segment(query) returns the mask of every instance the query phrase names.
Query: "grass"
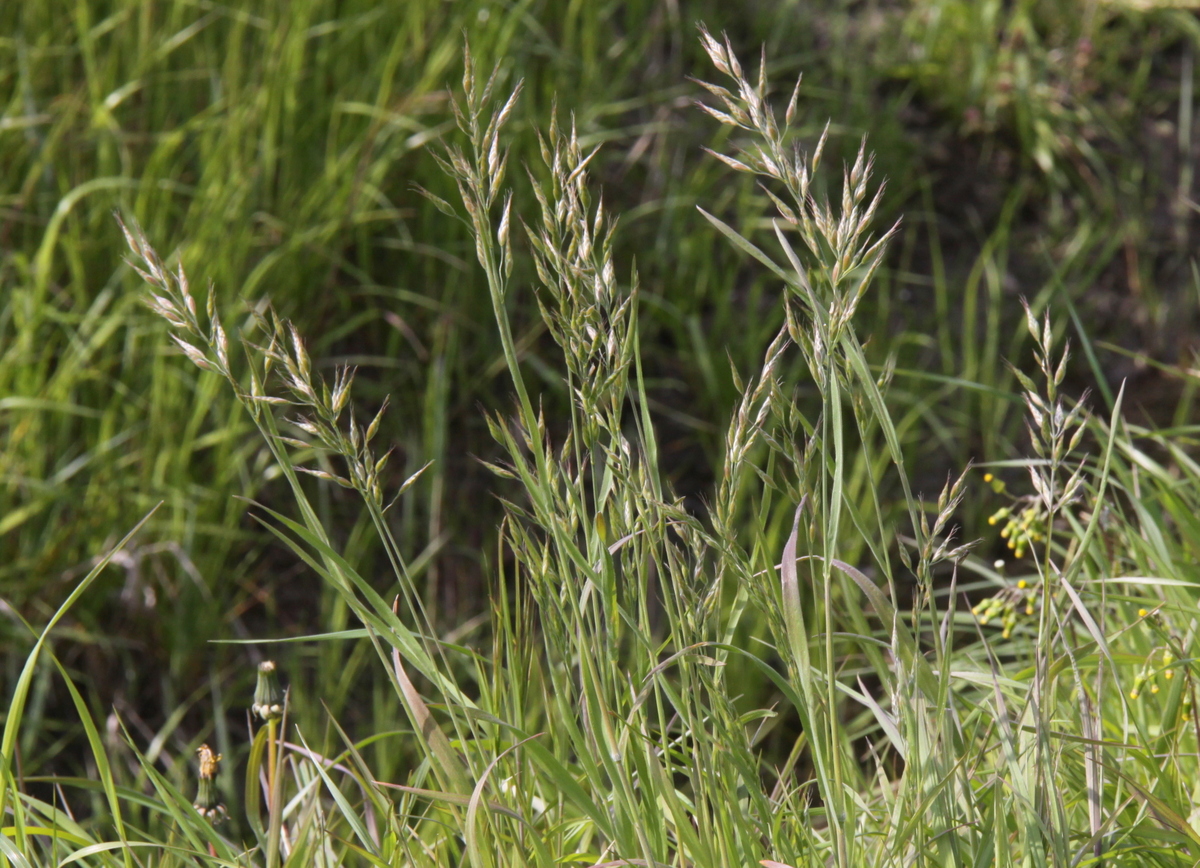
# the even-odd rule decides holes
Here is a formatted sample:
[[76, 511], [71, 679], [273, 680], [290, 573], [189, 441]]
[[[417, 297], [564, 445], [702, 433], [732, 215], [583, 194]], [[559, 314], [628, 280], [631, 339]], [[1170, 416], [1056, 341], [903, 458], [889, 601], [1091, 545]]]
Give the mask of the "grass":
[[[725, 41], [695, 34], [671, 7], [409, 4], [393, 9], [312, 3], [237, 11], [180, 4], [75, 4], [68, 37], [41, 7], [9, 11], [4, 74], [15, 87], [0, 141], [17, 182], [5, 194], [3, 354], [7, 630], [32, 653], [9, 655], [0, 858], [20, 864], [806, 864], [1183, 862], [1194, 851], [1193, 594], [1196, 476], [1187, 408], [1119, 381], [1114, 341], [1156, 355], [1187, 320], [1188, 159], [1144, 159], [1140, 117], [1177, 118], [1177, 150], [1189, 154], [1191, 23], [1173, 11], [929, 3], [858, 23], [833, 9], [755, 14]], [[1009, 188], [980, 184], [964, 219], [947, 221], [958, 166], [935, 151], [956, 141]], [[271, 657], [291, 680], [286, 695], [264, 682], [254, 701], [265, 721], [245, 724], [253, 665]], [[152, 297], [148, 311], [120, 254], [114, 207]], [[1104, 322], [1118, 276], [1133, 294], [1126, 317]], [[761, 78], [734, 47], [766, 42]], [[868, 47], [877, 65], [847, 65], [846, 50]], [[1184, 356], [1160, 364], [1191, 382]], [[680, 101], [704, 93], [709, 119]], [[164, 265], [148, 239], [175, 244]], [[898, 181], [881, 195], [872, 167]], [[920, 128], [928, 153], [904, 141]], [[808, 82], [788, 101], [800, 65]]]

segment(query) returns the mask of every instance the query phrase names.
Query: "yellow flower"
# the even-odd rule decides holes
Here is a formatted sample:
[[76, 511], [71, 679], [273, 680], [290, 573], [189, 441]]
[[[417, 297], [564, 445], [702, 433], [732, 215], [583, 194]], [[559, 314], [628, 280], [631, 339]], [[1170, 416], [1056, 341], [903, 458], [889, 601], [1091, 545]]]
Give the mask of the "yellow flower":
[[216, 753], [206, 744], [202, 744], [197, 751], [199, 758], [199, 777], [202, 779], [211, 779], [216, 776], [222, 755]]

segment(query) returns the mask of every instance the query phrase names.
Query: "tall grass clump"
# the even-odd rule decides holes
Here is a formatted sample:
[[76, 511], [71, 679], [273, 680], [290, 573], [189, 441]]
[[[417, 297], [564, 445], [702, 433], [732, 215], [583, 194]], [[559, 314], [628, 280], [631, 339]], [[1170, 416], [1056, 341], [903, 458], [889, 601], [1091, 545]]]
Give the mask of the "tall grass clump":
[[[427, 149], [454, 128], [445, 81], [460, 76], [460, 35], [467, 29], [477, 52], [523, 70], [530, 84], [516, 124], [537, 124], [552, 88], [610, 124], [604, 134], [654, 146], [628, 166], [627, 203], [689, 198], [643, 184], [652, 172], [686, 188], [695, 182], [664, 171], [687, 146], [665, 136], [668, 115], [650, 116], [677, 94], [699, 51], [670, 52], [688, 22], [652, 3], [496, 5], [492, 0], [382, 4], [368, 0], [266, 0], [251, 7], [174, 0], [0, 3], [0, 421], [0, 578], [6, 603], [42, 623], [94, 561], [159, 500], [165, 505], [71, 614], [73, 654], [86, 658], [85, 692], [104, 715], [112, 705], [156, 730], [190, 700], [189, 722], [201, 720], [214, 683], [241, 670], [232, 654], [211, 654], [206, 641], [229, 627], [246, 637], [270, 620], [283, 635], [346, 619], [344, 606], [308, 576], [292, 583], [271, 559], [272, 540], [249, 520], [240, 495], [276, 505], [290, 496], [252, 422], [219, 377], [190, 368], [171, 350], [161, 321], [129, 289], [114, 208], [136, 220], [184, 263], [196, 285], [212, 285], [228, 317], [270, 288], [271, 305], [309, 335], [317, 367], [348, 361], [359, 367], [358, 404], [373, 411], [388, 391], [393, 405], [377, 436], [396, 447], [387, 484], [397, 485], [429, 459], [437, 462], [397, 503], [395, 526], [441, 626], [477, 615], [479, 549], [500, 509], [485, 501], [488, 518], [475, 524], [462, 518], [489, 480], [469, 456], [491, 447], [476, 405], [503, 373], [484, 282], [474, 270], [468, 233], [409, 190], [414, 180], [446, 197], [454, 192]], [[26, 760], [66, 771], [84, 737], [78, 727], [64, 744], [52, 718], [70, 710], [69, 696], [57, 689], [30, 707]], [[344, 555], [365, 571], [386, 558], [351, 496], [342, 492], [313, 499], [327, 525], [349, 528]], [[327, 696], [341, 689], [342, 648], [317, 648]], [[783, 12], [745, 19], [749, 39], [770, 33]], [[683, 270], [707, 272], [707, 246]], [[536, 139], [526, 135], [518, 152], [536, 160]], [[618, 164], [620, 147], [608, 148], [608, 167]], [[5, 640], [24, 642], [16, 622]], [[142, 666], [146, 649], [158, 665]]]
[[[148, 300], [191, 361], [223, 378], [261, 435], [297, 503], [295, 517], [260, 505], [257, 516], [356, 616], [407, 719], [400, 732], [349, 734], [330, 718], [323, 737], [290, 716], [304, 700], [279, 689], [273, 664], [262, 665], [243, 789], [248, 845], [222, 819], [210, 782], [220, 757], [202, 746], [200, 798], [192, 800], [142, 757], [150, 797], [101, 778], [118, 841], [101, 840], [15, 783], [10, 717], [4, 735], [4, 796], [18, 831], [0, 847], [13, 865], [42, 860], [211, 865], [732, 866], [1084, 865], [1109, 860], [1188, 864], [1199, 844], [1184, 783], [1195, 770], [1183, 695], [1192, 688], [1188, 582], [1163, 575], [1170, 546], [1147, 541], [1166, 520], [1146, 511], [1137, 487], [1146, 464], [1116, 405], [1107, 424], [1062, 393], [1066, 358], [1049, 315], [1026, 309], [1036, 376], [1019, 372], [1034, 457], [1009, 464], [1026, 474], [994, 489], [1010, 499], [995, 515], [1013, 544], [1013, 575], [972, 555], [956, 513], [970, 479], [967, 468], [928, 501], [914, 488], [888, 399], [890, 367], [872, 362], [853, 322], [891, 237], [871, 227], [880, 202], [865, 142], [830, 200], [814, 191], [826, 137], [806, 153], [795, 139], [800, 83], [781, 114], [770, 104], [765, 58], [752, 79], [728, 43], [702, 30], [701, 43], [724, 84], [704, 83], [706, 112], [729, 129], [730, 152], [713, 155], [728, 167], [755, 176], [772, 205], [769, 244], [705, 211], [714, 230], [768, 271], [779, 286], [783, 324], [755, 371], [740, 377], [716, 486], [701, 510], [671, 491], [641, 359], [637, 269], [615, 261], [616, 223], [587, 179], [595, 154], [557, 114], [538, 140], [543, 166], [524, 167], [539, 209], [524, 216], [513, 208], [506, 127], [522, 90], [467, 64], [454, 112], [461, 138], [440, 156], [462, 199], [457, 205], [423, 190], [437, 209], [466, 221], [488, 289], [514, 401], [487, 416], [504, 458], [490, 464], [506, 507], [491, 579], [490, 644], [464, 645], [439, 636], [388, 511], [400, 492], [384, 490], [389, 452], [375, 445], [384, 409], [365, 423], [353, 411], [351, 368], [321, 377], [298, 329], [261, 306], [234, 332], [212, 291], [197, 297], [182, 266], [167, 267], [136, 225], [125, 228], [135, 267], [152, 289]], [[547, 333], [560, 350], [570, 414], [548, 419], [513, 328], [514, 262], [527, 240], [538, 280], [535, 296]], [[360, 575], [321, 520], [307, 476], [357, 492], [391, 569], [387, 578]], [[371, 768], [376, 741], [401, 739], [407, 776], [391, 781]], [[1165, 719], [1136, 704], [1139, 686], [1171, 683]], [[1157, 510], [1183, 515], [1165, 469]], [[815, 401], [782, 373], [797, 353]]]

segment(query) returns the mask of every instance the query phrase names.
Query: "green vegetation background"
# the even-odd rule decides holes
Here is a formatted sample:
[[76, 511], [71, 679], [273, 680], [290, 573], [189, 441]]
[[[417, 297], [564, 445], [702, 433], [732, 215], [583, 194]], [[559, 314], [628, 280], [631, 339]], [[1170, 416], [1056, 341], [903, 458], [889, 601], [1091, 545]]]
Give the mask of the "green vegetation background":
[[[438, 625], [457, 641], [483, 628], [503, 487], [476, 459], [496, 454], [482, 411], [508, 412], [513, 404], [488, 298], [467, 231], [413, 190], [417, 184], [451, 200], [456, 192], [428, 152], [455, 134], [448, 99], [461, 76], [464, 33], [479, 63], [527, 83], [512, 126], [513, 166], [540, 171], [534, 129], [545, 129], [554, 105], [587, 144], [604, 144], [593, 170], [609, 211], [621, 215], [617, 260], [638, 265], [642, 289], [642, 343], [663, 457], [676, 490], [698, 504], [709, 496], [735, 391], [731, 370], [754, 367], [781, 321], [774, 287], [696, 212], [697, 203], [740, 227], [763, 212], [760, 191], [704, 153], [728, 136], [693, 106], [701, 91], [687, 77], [708, 75], [696, 34], [701, 19], [748, 57], [762, 46], [776, 82], [803, 72], [802, 127], [814, 143], [829, 117], [832, 179], [866, 134], [887, 188], [877, 226], [903, 218], [883, 271], [857, 319], [873, 363], [896, 365], [892, 396], [916, 486], [931, 495], [969, 462], [1017, 458], [1027, 446], [1008, 360], [1028, 361], [1018, 296], [1059, 312], [1058, 325], [1081, 345], [1066, 389], [1104, 410], [1125, 377], [1130, 417], [1168, 427], [1191, 423], [1198, 283], [1193, 262], [1194, 58], [1200, 26], [1190, 10], [1089, 2], [722, 2], [261, 0], [227, 5], [199, 0], [53, 0], [0, 5], [0, 593], [7, 696], [30, 643], [14, 613], [43, 624], [82, 574], [159, 500], [165, 503], [57, 630], [55, 646], [120, 752], [114, 709], [136, 737], [183, 756], [193, 743], [240, 726], [259, 647], [211, 644], [211, 640], [296, 636], [349, 626], [347, 611], [313, 574], [249, 519], [246, 497], [286, 510], [290, 495], [249, 421], [217, 376], [198, 371], [172, 345], [127, 264], [114, 210], [136, 218], [163, 253], [186, 263], [194, 285], [211, 284], [225, 312], [272, 307], [298, 324], [318, 367], [357, 366], [356, 411], [368, 418], [391, 396], [378, 440], [393, 448], [392, 487], [430, 460], [435, 464], [389, 513]], [[346, 722], [384, 730], [396, 703], [382, 696], [366, 643], [273, 646], [282, 668]], [[67, 695], [48, 664], [40, 671], [21, 732], [22, 767], [70, 773], [79, 736]], [[353, 495], [313, 479], [311, 492], [350, 560], [366, 576], [385, 572], [365, 515]], [[531, 291], [511, 300], [524, 364], [549, 409], [567, 401]], [[969, 494], [959, 516], [965, 538], [986, 537], [982, 554], [1004, 551], [983, 518], [998, 506], [986, 489]], [[520, 240], [515, 286], [533, 282]]]

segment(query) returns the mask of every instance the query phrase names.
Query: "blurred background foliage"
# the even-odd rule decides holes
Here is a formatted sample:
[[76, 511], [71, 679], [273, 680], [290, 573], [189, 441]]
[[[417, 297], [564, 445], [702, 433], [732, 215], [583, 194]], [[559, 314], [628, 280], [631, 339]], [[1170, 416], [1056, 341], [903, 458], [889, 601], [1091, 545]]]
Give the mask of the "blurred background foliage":
[[[643, 351], [665, 464], [677, 491], [698, 504], [709, 496], [738, 371], [752, 369], [778, 327], [777, 286], [716, 235], [695, 205], [744, 227], [764, 213], [761, 190], [702, 152], [729, 136], [694, 108], [694, 76], [707, 74], [695, 27], [702, 20], [746, 57], [762, 47], [774, 82], [803, 73], [801, 138], [811, 147], [830, 118], [829, 178], [867, 136], [886, 189], [877, 230], [901, 220], [882, 275], [858, 316], [872, 362], [895, 371], [890, 394], [919, 489], [936, 493], [950, 470], [1021, 455], [1025, 436], [1008, 362], [1028, 356], [1018, 297], [1053, 311], [1078, 348], [1068, 388], [1103, 409], [1126, 378], [1129, 414], [1143, 424], [1181, 427], [1193, 419], [1198, 283], [1194, 261], [1195, 57], [1200, 20], [1181, 4], [1082, 0], [915, 0], [911, 2], [600, 0], [256, 0], [226, 5], [204, 0], [55, 0], [0, 5], [0, 607], [7, 693], [30, 641], [17, 616], [42, 624], [96, 558], [160, 500], [165, 504], [56, 632], [56, 653], [76, 674], [117, 747], [116, 714], [164, 756], [240, 725], [258, 647], [211, 644], [211, 640], [292, 637], [349, 626], [342, 604], [250, 518], [247, 497], [286, 510], [288, 495], [249, 421], [215, 375], [199, 372], [168, 342], [165, 326], [145, 309], [112, 212], [130, 215], [230, 312], [274, 309], [295, 321], [326, 376], [339, 364], [358, 368], [354, 406], [368, 418], [390, 397], [379, 440], [393, 447], [393, 485], [430, 460], [435, 464], [389, 512], [438, 623], [454, 641], [483, 628], [503, 486], [476, 459], [495, 456], [482, 411], [512, 408], [488, 296], [466, 229], [413, 190], [416, 184], [450, 200], [456, 193], [429, 153], [454, 134], [448, 98], [461, 76], [464, 33], [482, 69], [498, 64], [506, 84], [527, 82], [512, 128], [512, 164], [539, 171], [537, 135], [555, 110], [601, 151], [593, 165], [609, 212], [621, 214], [617, 260], [640, 273]], [[384, 732], [396, 706], [368, 673], [369, 645], [327, 642], [273, 647], [298, 689], [309, 690], [345, 721], [363, 717]], [[48, 667], [25, 714], [21, 764], [50, 769], [77, 736]], [[360, 573], [384, 575], [366, 518], [352, 496], [313, 479], [316, 502]], [[524, 362], [539, 384], [549, 419], [566, 401], [531, 290], [510, 300]], [[963, 534], [1004, 550], [983, 518], [997, 506], [985, 490], [963, 504]], [[517, 285], [533, 285], [524, 238], [518, 239]], [[519, 214], [533, 201], [515, 172]]]

